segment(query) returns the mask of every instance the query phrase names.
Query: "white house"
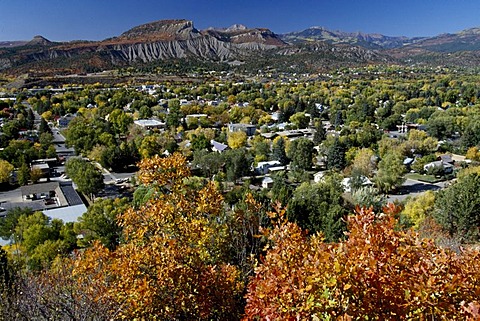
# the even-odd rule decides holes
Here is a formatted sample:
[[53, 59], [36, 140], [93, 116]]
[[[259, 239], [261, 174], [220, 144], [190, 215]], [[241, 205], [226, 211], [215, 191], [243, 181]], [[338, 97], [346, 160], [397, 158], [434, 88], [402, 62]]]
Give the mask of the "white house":
[[281, 166], [281, 164], [279, 161], [273, 160], [275, 161], [268, 161], [258, 162], [257, 166], [254, 169], [256, 173], [263, 175], [268, 173], [270, 168], [275, 167]]
[[452, 164], [439, 160], [437, 161], [431, 162], [424, 165], [423, 169], [427, 172], [435, 168], [443, 169], [443, 172], [446, 174], [452, 173], [453, 171], [454, 166]]
[[262, 180], [262, 188], [266, 189], [267, 188], [271, 188], [273, 185], [273, 179], [271, 177], [267, 176]]
[[136, 125], [141, 127], [145, 129], [153, 129], [157, 128], [157, 129], [166, 127], [165, 126], [165, 123], [155, 119], [138, 119], [140, 120], [135, 120], [134, 122]]

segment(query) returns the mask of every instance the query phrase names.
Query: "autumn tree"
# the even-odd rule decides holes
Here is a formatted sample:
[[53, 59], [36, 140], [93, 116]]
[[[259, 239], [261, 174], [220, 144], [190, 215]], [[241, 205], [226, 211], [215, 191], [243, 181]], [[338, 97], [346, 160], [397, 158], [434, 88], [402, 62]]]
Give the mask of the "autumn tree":
[[[184, 182], [191, 174], [185, 158], [178, 153], [166, 158], [155, 157], [143, 160], [139, 165], [139, 181], [145, 186], [154, 187], [154, 193], [149, 201], [138, 209], [130, 208], [118, 217], [120, 225], [123, 229], [123, 242], [113, 253], [98, 244], [85, 252], [75, 264], [74, 276], [85, 283], [92, 279], [107, 285], [106, 291], [115, 301], [124, 304], [120, 316], [127, 319], [157, 318], [165, 320], [188, 319], [204, 320], [217, 319], [234, 319], [239, 315], [242, 289], [239, 272], [236, 267], [225, 263], [226, 250], [225, 227], [220, 224], [223, 210], [223, 199], [213, 183], [209, 182], [199, 189], [192, 189]], [[100, 267], [103, 272], [96, 279]]]
[[356, 154], [353, 160], [352, 165], [352, 171], [358, 171], [362, 175], [366, 177], [372, 177], [373, 173], [376, 168], [376, 158], [374, 153], [371, 149], [367, 148], [361, 148]]
[[14, 166], [7, 161], [5, 160], [0, 159], [0, 183], [4, 183], [9, 182], [10, 176], [14, 169]]
[[121, 305], [114, 301], [108, 294], [105, 285], [101, 283], [100, 272], [89, 282], [80, 283], [78, 278], [71, 275], [74, 269], [70, 259], [57, 259], [50, 269], [34, 273], [16, 273], [12, 287], [7, 300], [0, 300], [1, 312], [0, 320], [37, 320], [41, 321], [54, 320], [80, 320], [103, 321], [114, 320], [118, 318], [118, 313], [121, 309]]
[[433, 191], [428, 191], [414, 198], [409, 199], [405, 204], [402, 214], [406, 216], [413, 225], [414, 228], [418, 230], [426, 218], [432, 217], [434, 208], [435, 200], [435, 195]]
[[429, 319], [448, 320], [473, 318], [474, 308], [478, 306], [478, 297], [480, 274], [476, 263], [480, 256], [478, 251], [464, 249], [460, 254], [437, 247], [433, 241], [419, 239], [415, 233], [397, 229], [397, 208], [390, 206], [377, 215], [370, 210], [357, 210], [356, 215], [348, 216], [348, 239], [335, 244], [326, 244], [320, 235], [309, 236], [295, 224], [285, 220], [281, 211], [270, 216], [279, 217], [273, 229], [265, 232], [272, 244], [265, 257], [255, 270], [255, 276], [248, 285], [247, 302], [244, 320], [380, 320]]
[[247, 134], [243, 131], [238, 131], [234, 132], [231, 132], [228, 134], [227, 141], [229, 147], [233, 149], [237, 149], [243, 147], [245, 147], [247, 142]]
[[480, 152], [478, 148], [479, 147], [473, 146], [468, 149], [465, 156], [466, 158], [471, 160], [474, 161], [480, 161]]
[[392, 151], [385, 154], [378, 164], [378, 171], [375, 177], [375, 182], [380, 191], [389, 192], [399, 186], [404, 180], [403, 176], [406, 170], [403, 164], [403, 156], [396, 151]]

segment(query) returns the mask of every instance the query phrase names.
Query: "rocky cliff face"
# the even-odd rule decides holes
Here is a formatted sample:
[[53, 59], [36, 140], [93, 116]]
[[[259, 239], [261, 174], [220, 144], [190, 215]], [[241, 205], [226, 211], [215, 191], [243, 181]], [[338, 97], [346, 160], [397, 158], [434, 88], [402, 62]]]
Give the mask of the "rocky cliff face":
[[177, 41], [193, 39], [201, 36], [200, 32], [194, 28], [192, 21], [184, 20], [163, 20], [141, 25], [133, 28], [125, 32], [113, 41], [122, 42], [129, 42], [129, 40], [140, 41]]
[[126, 44], [119, 44], [107, 46], [106, 50], [111, 53], [112, 57], [117, 60], [133, 62], [137, 61], [148, 62], [159, 60], [177, 58], [184, 58], [193, 57], [211, 60], [218, 60], [222, 61], [232, 59], [238, 52], [238, 48], [229, 43], [220, 41], [215, 38], [202, 36], [193, 39], [170, 41], [160, 41], [148, 43]]
[[270, 30], [262, 28], [248, 28], [242, 25], [234, 25], [228, 28], [213, 28], [198, 31], [190, 20], [163, 20], [137, 26], [116, 37], [97, 42], [81, 41], [62, 43], [53, 43], [38, 35], [31, 42], [8, 42], [0, 43], [0, 71], [5, 71], [15, 74], [29, 72], [66, 73], [108, 69], [131, 64], [147, 64], [158, 60], [179, 59], [195, 59], [199, 62], [230, 62], [241, 63], [255, 71], [265, 66], [277, 65], [289, 71], [294, 67], [304, 72], [329, 69], [338, 66], [352, 66], [373, 63], [409, 63], [414, 62], [446, 65], [477, 66], [480, 60], [480, 28], [469, 29], [456, 34], [448, 34], [427, 38], [389, 37], [377, 34], [348, 33], [316, 27], [282, 36], [288, 44]]
[[42, 48], [37, 50], [16, 48], [16, 54], [3, 58], [0, 52], [0, 70], [36, 62], [46, 62], [57, 59], [65, 58], [82, 61], [91, 60], [92, 55], [97, 55], [103, 64], [120, 65], [136, 62], [151, 62], [157, 60], [184, 58], [194, 58], [215, 61], [227, 61], [250, 55], [256, 51], [262, 51], [281, 47], [287, 45], [268, 29], [250, 29], [239, 25], [228, 29], [199, 31], [194, 27], [192, 22], [187, 20], [163, 20], [136, 26], [117, 37], [98, 42], [81, 42], [57, 44], [51, 43], [42, 37], [37, 36], [27, 44]]

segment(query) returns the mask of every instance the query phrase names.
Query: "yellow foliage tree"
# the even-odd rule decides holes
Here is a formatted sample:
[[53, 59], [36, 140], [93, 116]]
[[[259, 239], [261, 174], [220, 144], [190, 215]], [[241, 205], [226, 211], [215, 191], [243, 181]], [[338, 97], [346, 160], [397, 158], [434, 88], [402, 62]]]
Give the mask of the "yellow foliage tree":
[[376, 167], [375, 158], [374, 159], [375, 154], [371, 149], [367, 148], [361, 148], [356, 154], [353, 160], [353, 164], [352, 165], [353, 169], [357, 170], [361, 175], [368, 177], [372, 177], [374, 171]]
[[473, 161], [480, 161], [480, 152], [478, 148], [479, 147], [473, 146], [467, 150], [466, 155], [465, 154], [466, 159], [469, 159]]
[[49, 120], [51, 120], [53, 115], [52, 112], [53, 111], [48, 110], [50, 111], [44, 111], [46, 112], [42, 113], [41, 117], [48, 121]]
[[432, 191], [428, 191], [423, 194], [416, 197], [408, 201], [407, 202], [403, 210], [403, 214], [407, 216], [412, 223], [415, 229], [418, 229], [426, 218], [429, 217], [433, 210], [434, 209], [435, 195]]
[[[225, 232], [220, 224], [218, 219], [223, 210], [223, 198], [211, 181], [198, 190], [191, 188], [185, 183], [190, 174], [186, 159], [176, 152], [168, 158], [155, 157], [143, 160], [139, 165], [139, 182], [155, 190], [151, 200], [139, 209], [131, 208], [117, 218], [123, 229], [124, 243], [119, 246], [115, 252], [110, 252], [98, 244], [85, 252], [81, 259], [75, 261], [74, 276], [85, 283], [92, 279], [107, 285], [106, 290], [113, 299], [123, 305], [120, 315], [123, 319], [176, 320], [194, 320], [231, 319], [240, 314], [243, 285], [240, 279], [240, 271], [235, 267], [223, 262], [226, 246]], [[108, 273], [99, 273], [99, 267]]]
[[14, 169], [14, 166], [7, 161], [5, 160], [1, 160], [0, 158], [0, 183], [8, 182], [10, 177], [10, 175]]
[[228, 134], [227, 141], [229, 147], [233, 149], [241, 148], [242, 147], [246, 146], [247, 138], [247, 136], [245, 132], [241, 131], [237, 131], [235, 132], [231, 132]]

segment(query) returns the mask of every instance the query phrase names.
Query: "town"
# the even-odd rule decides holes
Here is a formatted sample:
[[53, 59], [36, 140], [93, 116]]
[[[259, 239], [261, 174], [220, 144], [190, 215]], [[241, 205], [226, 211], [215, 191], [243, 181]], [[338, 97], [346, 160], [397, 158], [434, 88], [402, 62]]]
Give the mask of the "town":
[[478, 71], [479, 28], [428, 37], [399, 37], [336, 31], [316, 27], [280, 35], [265, 28], [249, 28], [238, 23], [226, 28], [197, 29], [191, 20], [171, 19], [146, 23], [104, 40], [51, 41], [39, 35], [28, 41], [0, 41], [0, 320], [419, 320], [478, 320], [480, 316], [480, 251], [480, 77]]
[[[289, 206], [293, 217], [306, 214], [293, 212], [299, 194], [316, 184], [329, 185], [336, 193], [323, 201], [336, 208], [336, 220], [341, 220], [355, 205], [374, 206], [378, 210], [388, 202], [408, 205], [417, 200], [413, 196], [420, 196], [447, 187], [458, 173], [479, 160], [475, 128], [474, 106], [480, 90], [473, 75], [454, 81], [447, 71], [417, 71], [414, 77], [408, 69], [392, 84], [389, 72], [381, 69], [361, 68], [337, 73], [326, 80], [303, 79], [291, 77], [289, 81], [276, 81], [257, 74], [258, 80], [239, 81], [219, 72], [217, 81], [106, 86], [68, 86], [58, 89], [32, 89], [15, 93], [4, 92], [2, 100], [2, 175], [6, 190], [1, 193], [3, 214], [16, 207], [29, 208], [65, 222], [76, 222], [92, 203], [106, 199], [126, 198], [132, 200], [139, 185], [135, 176], [138, 161], [155, 155], [168, 156], [178, 151], [187, 158], [192, 172], [201, 179], [213, 179], [235, 204], [239, 192], [245, 188]], [[324, 231], [312, 219], [303, 223], [313, 231]], [[343, 233], [340, 229], [326, 238], [333, 241]], [[321, 200], [304, 200], [312, 204]], [[416, 218], [406, 217], [413, 224]]]

